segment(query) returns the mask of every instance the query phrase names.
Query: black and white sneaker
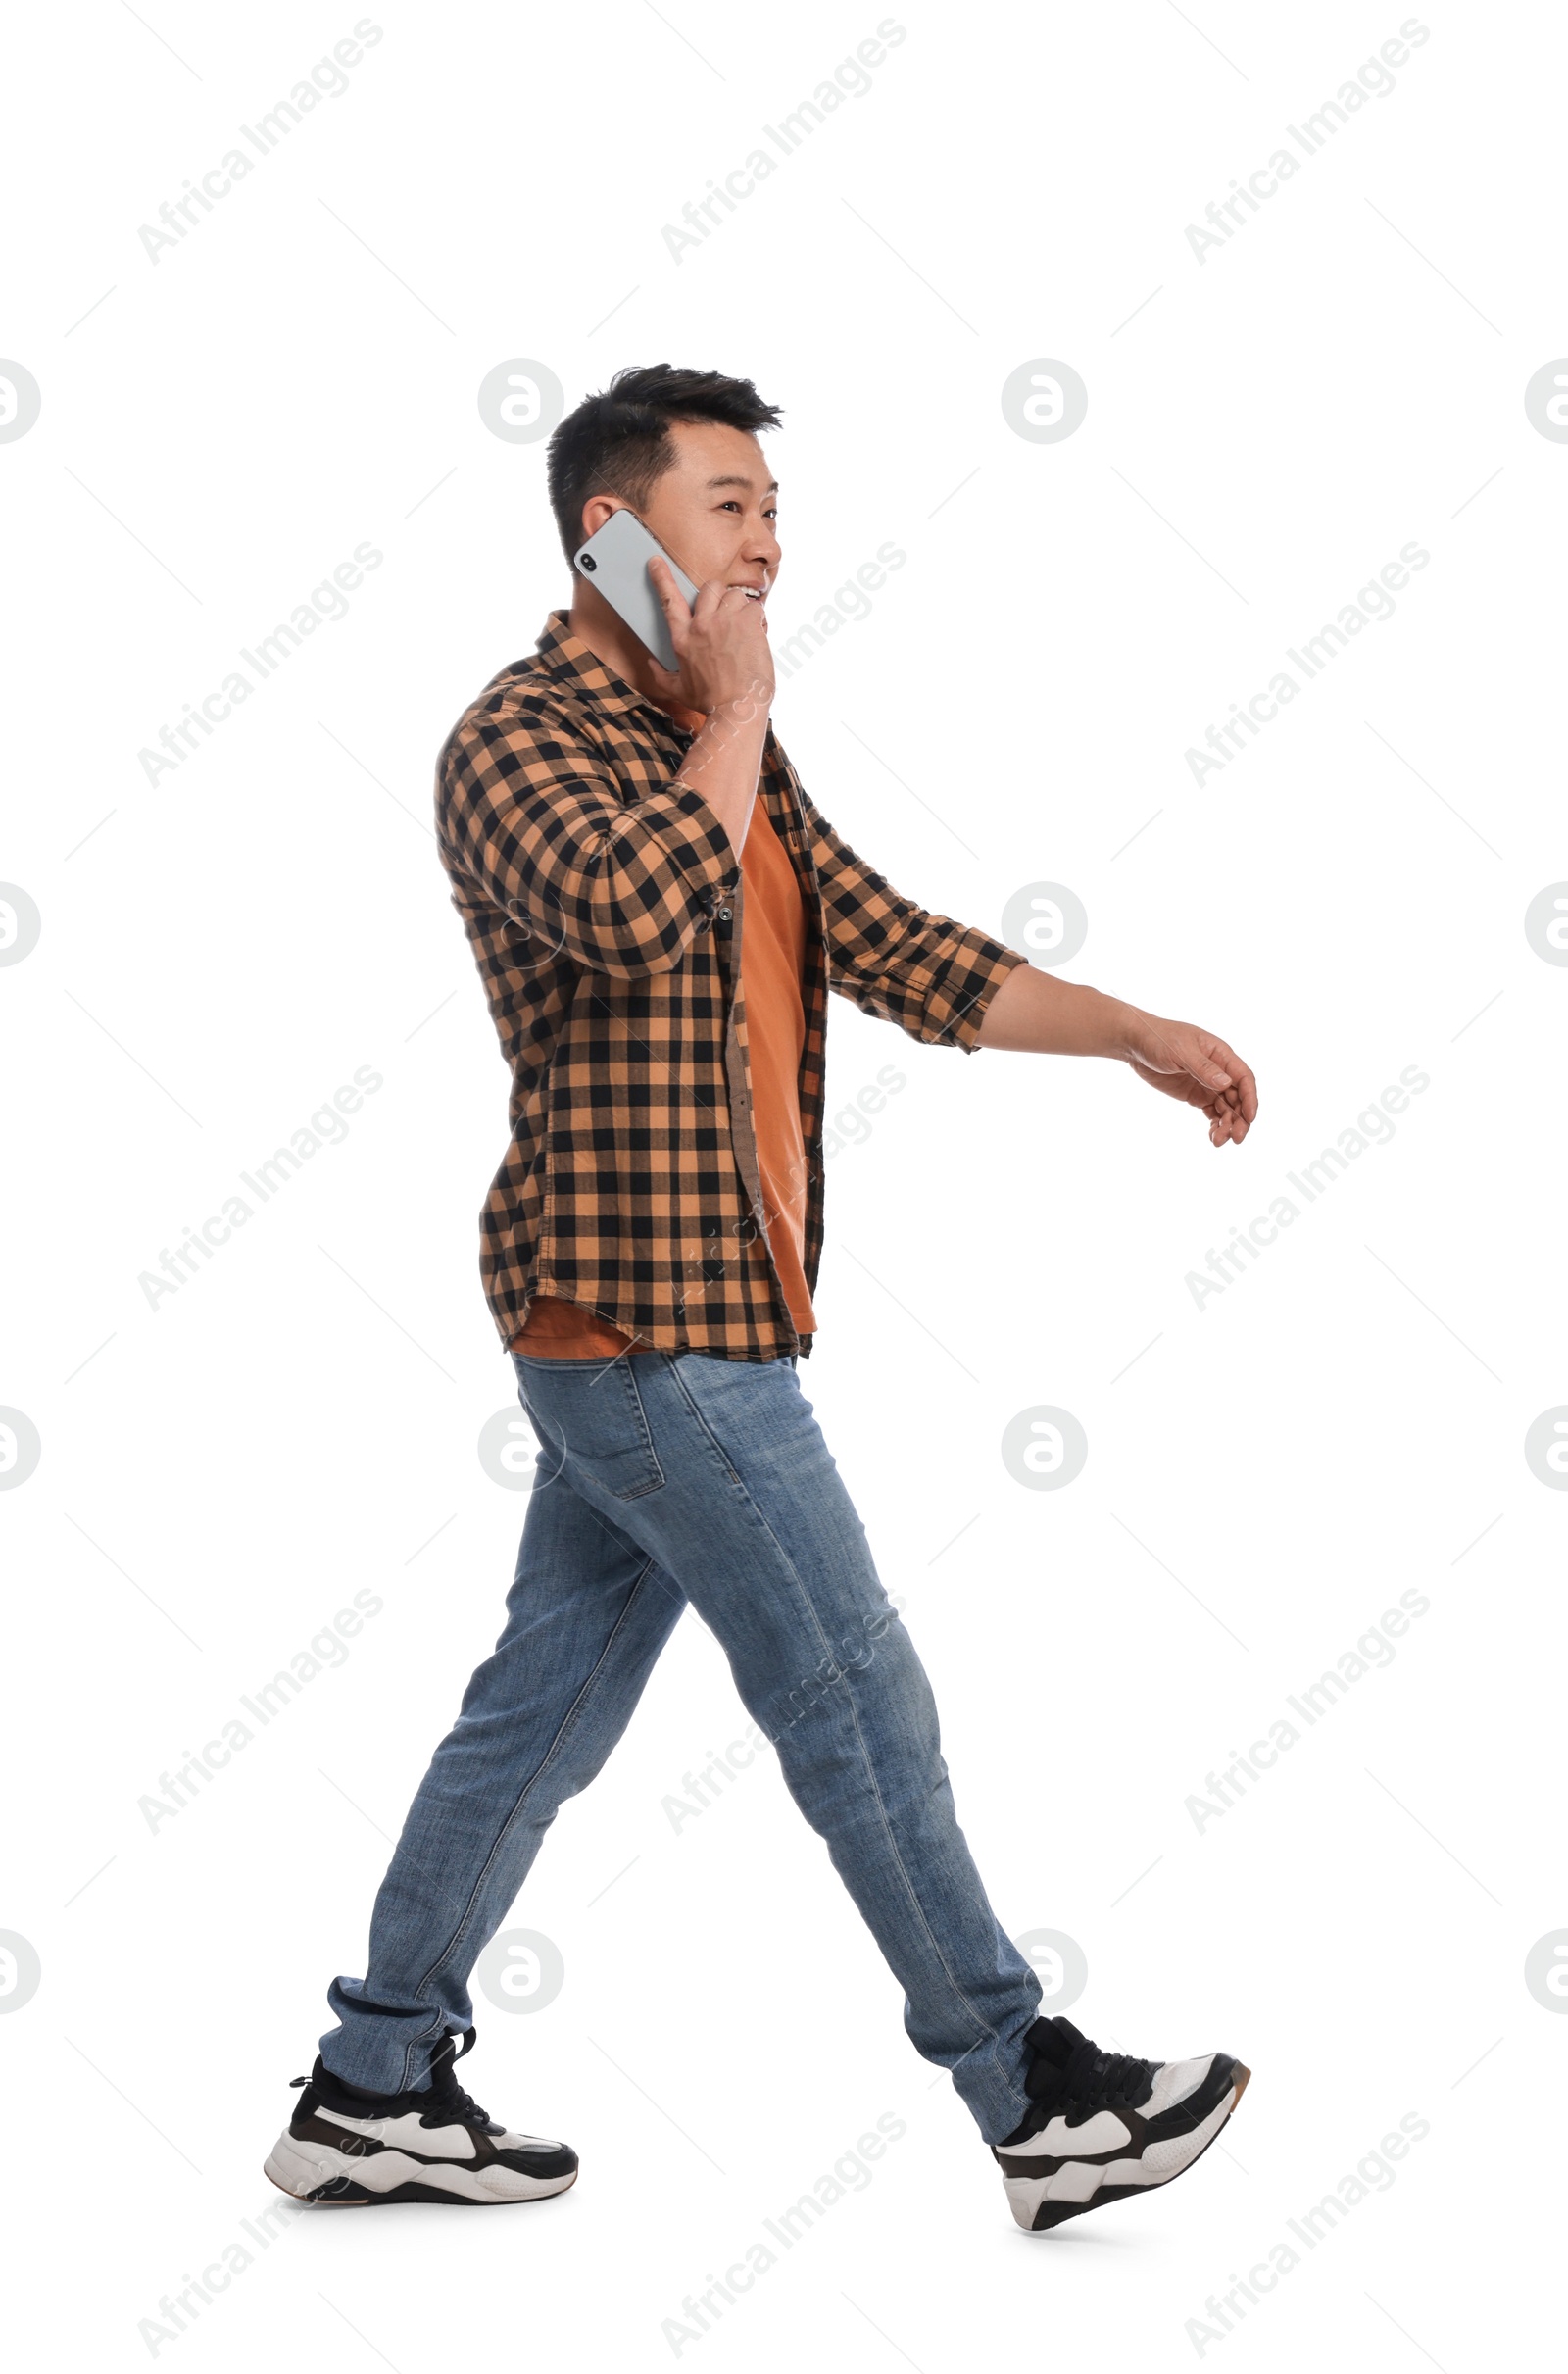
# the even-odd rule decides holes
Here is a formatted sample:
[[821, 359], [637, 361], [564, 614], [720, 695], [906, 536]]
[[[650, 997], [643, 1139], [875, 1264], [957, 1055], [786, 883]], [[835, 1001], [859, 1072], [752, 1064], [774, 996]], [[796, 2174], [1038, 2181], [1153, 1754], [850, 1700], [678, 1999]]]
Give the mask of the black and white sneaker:
[[1027, 2231], [1041, 2232], [1098, 2206], [1162, 2186], [1189, 2167], [1212, 2143], [1234, 2110], [1251, 2072], [1222, 2053], [1163, 2064], [1103, 2052], [1061, 2015], [1037, 2020], [1025, 2035], [1034, 2056], [1025, 2082], [1032, 2107], [1018, 2128], [994, 2149], [1016, 2223]]
[[455, 2034], [449, 2032], [432, 2053], [429, 2088], [383, 2096], [349, 2086], [326, 2070], [318, 2055], [310, 2077], [291, 2081], [305, 2090], [291, 2120], [265, 2163], [265, 2173], [281, 2189], [314, 2204], [348, 2205], [418, 2201], [473, 2205], [531, 2201], [561, 2193], [575, 2183], [578, 2156], [563, 2143], [505, 2130], [456, 2082], [453, 2061], [471, 2047], [475, 2031], [469, 2028], [459, 2051]]

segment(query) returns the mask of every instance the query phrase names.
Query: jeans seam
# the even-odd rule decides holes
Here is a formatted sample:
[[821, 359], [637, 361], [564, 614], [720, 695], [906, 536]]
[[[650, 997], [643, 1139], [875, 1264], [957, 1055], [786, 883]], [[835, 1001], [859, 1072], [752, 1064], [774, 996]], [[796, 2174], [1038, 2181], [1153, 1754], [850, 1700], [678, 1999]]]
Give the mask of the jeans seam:
[[416, 1997], [442, 1972], [470, 1930], [476, 1904], [497, 1858], [531, 1791], [550, 1767], [587, 1702], [657, 1560], [649, 1554], [627, 1596], [626, 1603], [590, 1673], [586, 1676], [544, 1756], [528, 1777], [499, 1828], [458, 1924], [438, 1957], [430, 1964], [414, 1989]]
[[680, 1373], [678, 1365], [672, 1359], [670, 1362], [670, 1372], [691, 1412], [718, 1459], [726, 1474], [751, 1507], [755, 1506], [741, 1476], [731, 1463], [723, 1447]]
[[[848, 1704], [856, 1737], [877, 1809], [900, 1879], [951, 1991], [983, 2032], [977, 2042], [997, 2039], [998, 2031], [980, 2014], [955, 1977], [925, 1916], [896, 1840], [852, 1695]], [[748, 1508], [764, 1530], [784, 1563], [821, 1644], [831, 1657], [832, 1652], [818, 1615], [797, 1568], [742, 1478], [735, 1474], [701, 1410], [696, 1405], [672, 1361], [671, 1367], [690, 1406], [738, 1486]]]
[[[982, 2032], [982, 2038], [996, 2039], [998, 2033], [978, 2011], [954, 1975], [927, 1919], [902, 1855], [880, 1788], [874, 1761], [865, 1741], [852, 1692], [845, 1697], [873, 1798], [899, 1875], [913, 1909], [955, 1998], [961, 2003]], [[795, 1568], [760, 1508], [756, 1512], [786, 1561], [824, 1649], [831, 1658], [832, 1653], [816, 1610]]]
[[624, 1399], [629, 1403], [640, 1438], [640, 1448], [652, 1472], [652, 1479], [624, 1492], [612, 1492], [610, 1496], [618, 1501], [637, 1500], [664, 1487], [666, 1480], [659, 1459], [646, 1410], [634, 1372], [628, 1361], [621, 1372], [624, 1382]]

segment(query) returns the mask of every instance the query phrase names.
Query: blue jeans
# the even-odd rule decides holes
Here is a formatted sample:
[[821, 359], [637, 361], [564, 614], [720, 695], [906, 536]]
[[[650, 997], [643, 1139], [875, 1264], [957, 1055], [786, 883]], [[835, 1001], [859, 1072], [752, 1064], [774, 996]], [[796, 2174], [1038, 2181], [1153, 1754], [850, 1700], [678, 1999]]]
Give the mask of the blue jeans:
[[342, 2080], [387, 2093], [425, 2084], [432, 2044], [472, 2021], [467, 1980], [480, 1952], [502, 1925], [560, 1805], [594, 1779], [623, 1732], [662, 1647], [689, 1602], [725, 1650], [742, 1702], [776, 1749], [786, 1786], [830, 1855], [906, 1995], [905, 2029], [922, 2056], [948, 2070], [989, 2144], [1011, 2132], [1026, 2114], [1024, 2033], [1040, 2011], [1041, 1985], [993, 1913], [956, 1817], [930, 1685], [907, 1633], [879, 1581], [862, 1528], [789, 1357], [754, 1363], [693, 1353], [639, 1352], [608, 1361], [514, 1357], [522, 1403], [541, 1446], [505, 1627], [493, 1655], [478, 1667], [417, 1791], [373, 1909], [368, 1976], [334, 1980], [328, 2001], [341, 2025], [321, 2039], [323, 2061]]

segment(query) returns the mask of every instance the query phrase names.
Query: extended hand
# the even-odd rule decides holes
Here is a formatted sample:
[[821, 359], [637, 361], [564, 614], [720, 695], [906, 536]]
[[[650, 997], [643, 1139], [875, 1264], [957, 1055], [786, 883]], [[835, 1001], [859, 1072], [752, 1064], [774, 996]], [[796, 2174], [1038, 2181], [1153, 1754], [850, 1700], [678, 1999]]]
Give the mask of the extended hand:
[[1196, 1026], [1140, 1014], [1125, 1058], [1141, 1079], [1174, 1099], [1199, 1108], [1208, 1116], [1210, 1141], [1216, 1146], [1243, 1141], [1258, 1110], [1254, 1074], [1225, 1042]]

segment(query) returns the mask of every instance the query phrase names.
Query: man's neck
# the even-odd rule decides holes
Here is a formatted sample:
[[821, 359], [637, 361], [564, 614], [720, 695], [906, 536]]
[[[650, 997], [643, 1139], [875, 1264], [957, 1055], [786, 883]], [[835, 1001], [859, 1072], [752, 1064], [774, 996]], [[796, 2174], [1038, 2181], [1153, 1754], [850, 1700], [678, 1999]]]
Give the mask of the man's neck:
[[653, 679], [651, 660], [644, 646], [602, 599], [586, 604], [578, 596], [568, 614], [569, 630], [614, 674], [670, 717], [683, 718], [698, 715], [661, 690]]

